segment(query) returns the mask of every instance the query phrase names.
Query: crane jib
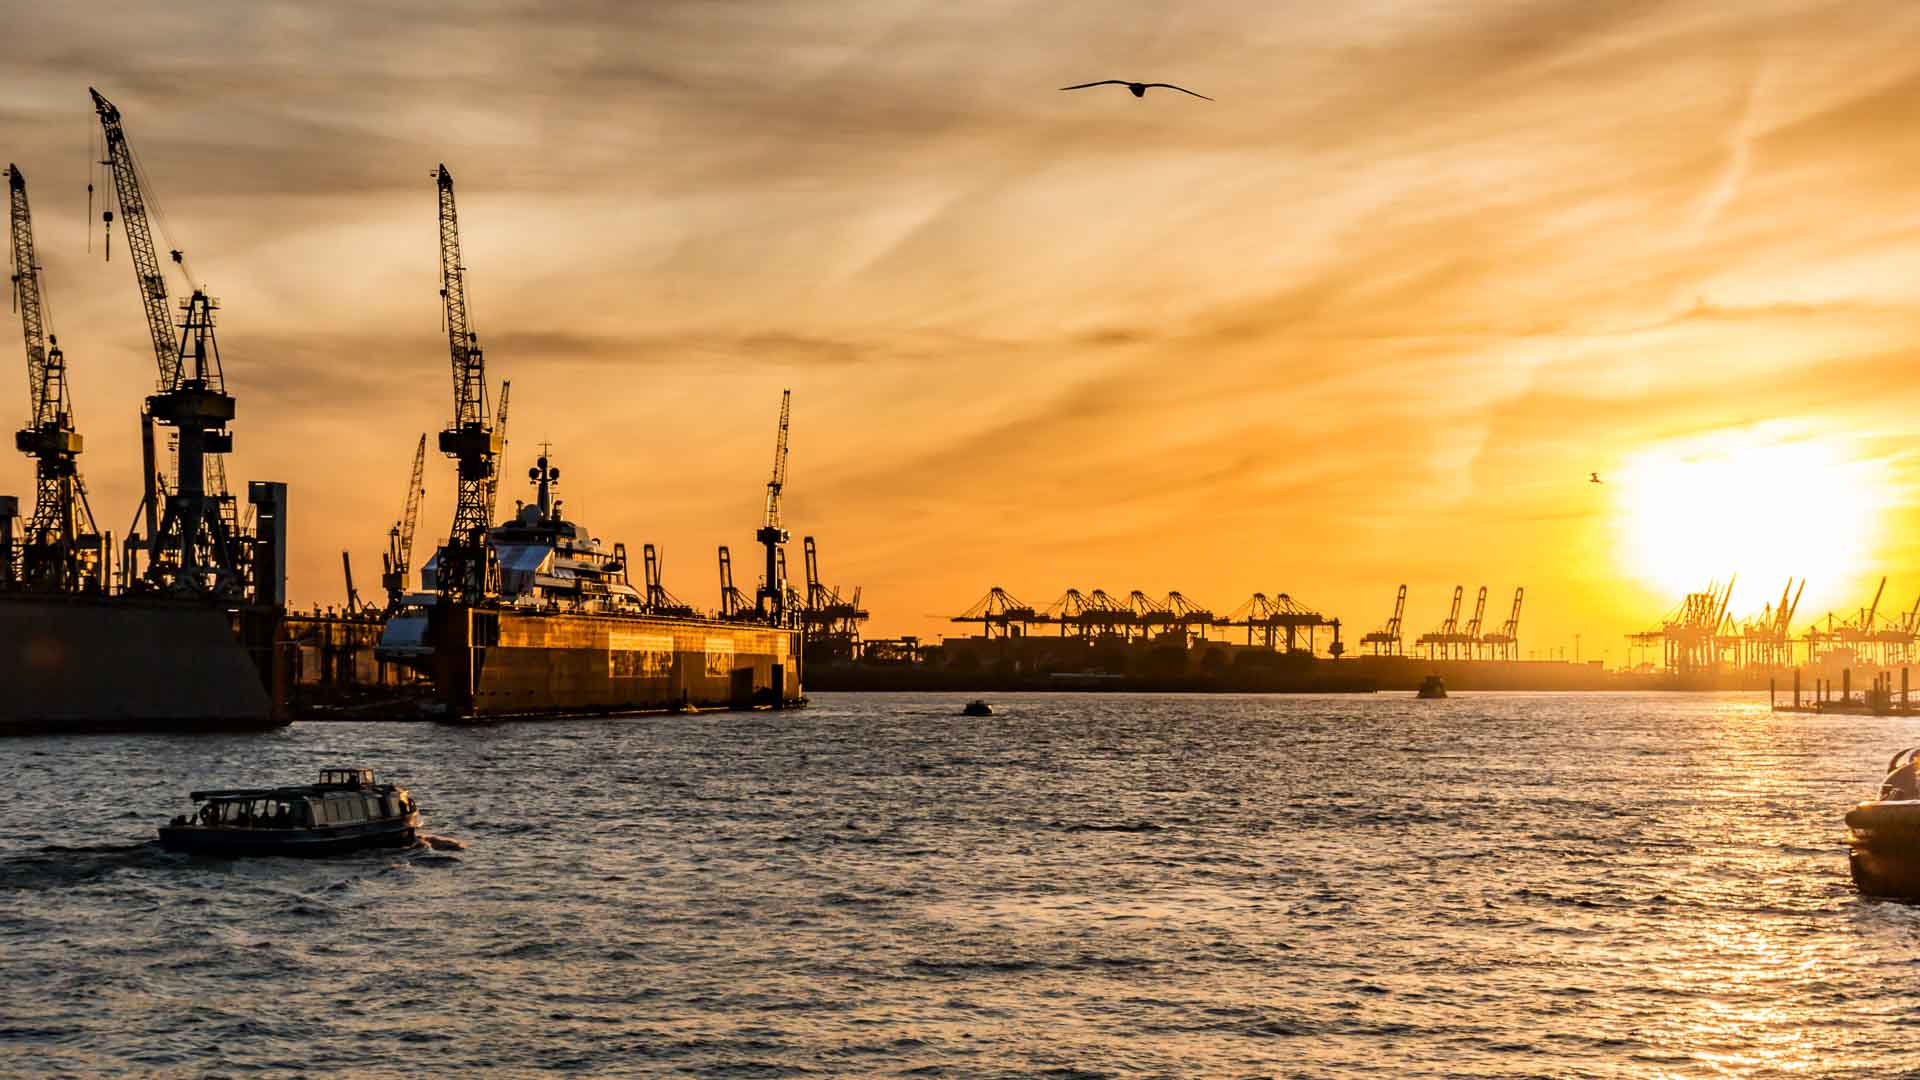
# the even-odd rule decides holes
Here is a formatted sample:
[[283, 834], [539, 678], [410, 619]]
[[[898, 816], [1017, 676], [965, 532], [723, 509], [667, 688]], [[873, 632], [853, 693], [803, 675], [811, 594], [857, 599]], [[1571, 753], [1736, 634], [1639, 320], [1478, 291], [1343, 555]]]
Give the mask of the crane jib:
[[103, 129], [108, 156], [104, 163], [109, 167], [123, 230], [135, 269], [158, 367], [160, 390], [172, 390], [179, 380], [179, 347], [163, 274], [153, 238], [145, 200], [121, 122], [120, 111], [95, 90], [91, 91]]

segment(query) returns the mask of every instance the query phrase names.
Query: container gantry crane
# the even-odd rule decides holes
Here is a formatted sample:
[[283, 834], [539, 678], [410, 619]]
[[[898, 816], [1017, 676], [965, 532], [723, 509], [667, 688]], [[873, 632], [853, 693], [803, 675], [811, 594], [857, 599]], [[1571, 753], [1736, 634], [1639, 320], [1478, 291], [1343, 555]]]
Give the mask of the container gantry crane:
[[789, 622], [788, 597], [781, 546], [790, 540], [790, 534], [781, 526], [780, 499], [787, 472], [791, 390], [783, 390], [771, 479], [768, 483], [763, 526], [755, 533], [755, 539], [763, 546], [765, 554], [764, 580], [756, 593], [756, 608], [765, 620], [778, 626]]
[[683, 603], [664, 587], [662, 579], [662, 559], [654, 544], [646, 542], [643, 546], [644, 574], [647, 608], [650, 614], [667, 617], [692, 618], [699, 614], [691, 606]]
[[[218, 457], [232, 451], [233, 437], [225, 428], [235, 415], [235, 400], [227, 393], [213, 324], [219, 304], [196, 286], [182, 306], [184, 315], [176, 341], [167, 290], [148, 215], [149, 198], [125, 135], [119, 110], [95, 90], [90, 90], [104, 135], [115, 200], [135, 271], [158, 368], [158, 392], [147, 397], [143, 414], [143, 450], [147, 463], [143, 508], [146, 516], [149, 584], [158, 589], [236, 599], [244, 595], [250, 578], [246, 545], [231, 524], [236, 518], [228, 509], [233, 499], [220, 481], [209, 487], [208, 477], [225, 478]], [[153, 423], [174, 428], [178, 450], [173, 484], [164, 494], [164, 511], [155, 521], [162, 494], [153, 460]], [[183, 252], [172, 249], [170, 259], [186, 273]]]
[[36, 494], [32, 515], [18, 549], [18, 567], [0, 567], [0, 578], [11, 576], [28, 588], [62, 592], [101, 591], [106, 585], [103, 575], [107, 562], [76, 462], [84, 442], [75, 428], [63, 354], [52, 331], [42, 294], [41, 269], [36, 260], [25, 180], [17, 166], [8, 165], [14, 300], [22, 322], [27, 360], [30, 409], [28, 424], [16, 434], [16, 447], [35, 460]]
[[730, 551], [726, 544], [718, 547], [718, 555], [721, 595], [720, 615], [723, 620], [733, 621], [758, 618], [753, 602], [735, 586]]
[[456, 461], [458, 480], [455, 512], [448, 540], [437, 569], [437, 585], [442, 594], [454, 600], [482, 597], [489, 591], [486, 533], [490, 526], [496, 457], [502, 449], [502, 440], [490, 418], [483, 353], [474, 332], [465, 291], [453, 181], [443, 162], [437, 170], [441, 295], [452, 368], [454, 403], [453, 423], [439, 434], [439, 450]]
[[421, 433], [413, 457], [408, 488], [401, 516], [388, 531], [388, 549], [383, 555], [382, 586], [386, 594], [389, 612], [398, 609], [407, 590], [417, 519], [424, 492], [424, 464], [427, 436]]
[[1524, 587], [1516, 587], [1510, 614], [1499, 630], [1486, 634], [1484, 641], [1490, 658], [1504, 660], [1514, 660], [1518, 658], [1518, 628], [1524, 596]]
[[1482, 629], [1488, 594], [1488, 586], [1482, 585], [1478, 590], [1475, 608], [1464, 632], [1463, 646], [1469, 658], [1475, 656], [1483, 646]]
[[1361, 643], [1366, 646], [1370, 646], [1374, 655], [1401, 655], [1403, 651], [1402, 624], [1407, 595], [1407, 585], [1403, 584], [1398, 589], [1393, 614], [1384, 626], [1363, 636]]

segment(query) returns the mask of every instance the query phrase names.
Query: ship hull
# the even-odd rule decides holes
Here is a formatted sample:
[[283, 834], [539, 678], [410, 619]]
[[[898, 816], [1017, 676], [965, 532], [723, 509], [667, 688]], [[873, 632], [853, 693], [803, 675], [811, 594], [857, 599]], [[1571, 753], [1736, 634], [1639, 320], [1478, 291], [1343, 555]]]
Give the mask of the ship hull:
[[449, 719], [467, 720], [698, 708], [782, 707], [802, 699], [800, 630], [705, 620], [440, 605], [432, 611], [429, 637], [433, 642], [434, 682]]
[[[0, 593], [0, 702], [0, 735], [226, 731], [258, 730], [284, 725], [257, 664], [236, 631], [235, 615], [219, 608], [138, 598]], [[254, 629], [272, 642], [272, 623]]]

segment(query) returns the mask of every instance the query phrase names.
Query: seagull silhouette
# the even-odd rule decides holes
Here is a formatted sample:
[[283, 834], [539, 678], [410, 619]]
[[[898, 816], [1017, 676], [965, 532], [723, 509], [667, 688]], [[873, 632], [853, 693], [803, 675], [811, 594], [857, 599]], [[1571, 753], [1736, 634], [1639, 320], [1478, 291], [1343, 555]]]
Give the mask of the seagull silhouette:
[[1173, 89], [1212, 102], [1214, 99], [1173, 84], [1131, 82], [1123, 80], [1111, 79], [1059, 88], [1061, 90], [1074, 90], [1105, 85], [1121, 85], [1129, 89], [1136, 98], [1143, 98], [1147, 89], [1154, 87]]
[[1598, 477], [1597, 472], [1590, 472], [1590, 482], [1594, 484], [1600, 484], [1604, 482]]

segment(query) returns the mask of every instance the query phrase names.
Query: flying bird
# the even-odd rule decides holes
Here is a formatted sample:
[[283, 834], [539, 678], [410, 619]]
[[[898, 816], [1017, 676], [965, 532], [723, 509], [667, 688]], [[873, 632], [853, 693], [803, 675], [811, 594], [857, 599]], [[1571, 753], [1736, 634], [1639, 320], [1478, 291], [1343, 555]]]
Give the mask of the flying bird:
[[1598, 477], [1597, 472], [1590, 472], [1590, 483], [1596, 484], [1600, 484], [1604, 482]]
[[1062, 90], [1074, 90], [1105, 85], [1121, 85], [1129, 89], [1136, 98], [1143, 98], [1147, 89], [1154, 87], [1173, 89], [1212, 102], [1214, 99], [1173, 84], [1161, 83], [1143, 83], [1112, 79], [1060, 88]]

